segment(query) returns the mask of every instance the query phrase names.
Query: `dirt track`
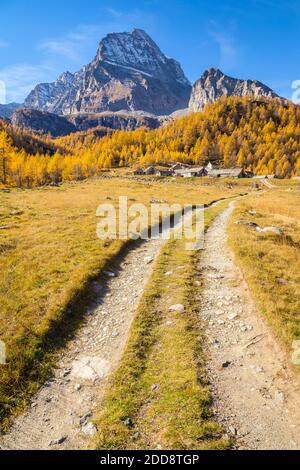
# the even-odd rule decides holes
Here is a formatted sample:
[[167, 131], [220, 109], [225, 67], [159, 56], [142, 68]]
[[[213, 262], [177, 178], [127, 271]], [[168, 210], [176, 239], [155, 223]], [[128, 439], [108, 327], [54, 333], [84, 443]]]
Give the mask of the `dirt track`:
[[201, 314], [205, 320], [208, 343], [207, 349], [208, 361], [207, 366], [213, 392], [215, 416], [223, 424], [229, 433], [237, 438], [238, 448], [255, 449], [300, 449], [300, 383], [298, 378], [289, 367], [290, 360], [274, 338], [265, 322], [257, 311], [241, 272], [234, 262], [233, 256], [226, 243], [226, 226], [234, 206], [230, 205], [215, 221], [206, 235], [206, 244], [201, 263], [204, 288], [200, 301]]
[[15, 423], [8, 434], [0, 438], [0, 449], [80, 449], [86, 447], [95, 430], [91, 422], [95, 410], [98, 405], [108, 376], [117, 366], [125, 346], [134, 314], [145, 285], [151, 273], [154, 258], [159, 253], [163, 240], [151, 240], [133, 248], [125, 257], [121, 263], [118, 270], [107, 274], [105, 288], [98, 283], [93, 284], [99, 303], [88, 311], [83, 327], [78, 331], [61, 358], [53, 379], [44, 385], [32, 400], [31, 408], [15, 420]]
[[[206, 234], [206, 242], [200, 265], [203, 284], [199, 301], [199, 311], [204, 320], [208, 340], [206, 348], [208, 373], [211, 383], [215, 418], [223, 424], [228, 433], [236, 438], [237, 447], [241, 449], [300, 449], [300, 380], [289, 367], [289, 359], [272, 335], [268, 327], [256, 309], [247, 286], [239, 269], [236, 265], [226, 242], [226, 229], [233, 205], [219, 215]], [[163, 244], [164, 240], [150, 240], [134, 247], [121, 262], [118, 270], [108, 273], [105, 286], [95, 283], [94, 287], [99, 301], [87, 313], [85, 323], [64, 352], [53, 379], [44, 385], [32, 400], [31, 408], [15, 420], [14, 425], [6, 436], [0, 437], [0, 449], [83, 449], [96, 431], [92, 423], [92, 418], [101, 398], [107, 378], [117, 366], [122, 355], [140, 296], [151, 273], [153, 263]]]

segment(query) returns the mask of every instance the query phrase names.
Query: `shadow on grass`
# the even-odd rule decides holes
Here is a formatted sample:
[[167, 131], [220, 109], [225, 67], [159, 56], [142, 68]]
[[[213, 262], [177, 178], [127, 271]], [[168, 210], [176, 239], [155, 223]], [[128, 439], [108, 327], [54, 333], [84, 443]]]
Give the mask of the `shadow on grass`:
[[[116, 275], [120, 272], [122, 263], [126, 258], [129, 252], [148, 242], [140, 240], [130, 240], [124, 243], [116, 254], [111, 256], [101, 267], [96, 275], [87, 277], [67, 302], [62, 305], [55, 314], [55, 318], [49, 321], [42, 331], [38, 332], [24, 328], [21, 334], [15, 340], [14, 350], [8, 355], [7, 364], [0, 369], [0, 429], [7, 430], [13, 415], [23, 410], [28, 403], [29, 399], [47, 379], [51, 378], [57, 359], [57, 355], [67, 344], [72, 338], [85, 319], [88, 312], [101, 304], [109, 288], [109, 277], [104, 275], [104, 271], [113, 271]], [[206, 208], [231, 197], [219, 199], [203, 206]], [[95, 290], [95, 282], [101, 283], [101, 292]], [[163, 226], [162, 219], [158, 225], [160, 234]], [[171, 228], [174, 228], [174, 214], [171, 218]], [[152, 229], [148, 228], [148, 237]]]
[[[31, 395], [48, 379], [52, 376], [54, 366], [57, 360], [57, 353], [62, 350], [73, 337], [76, 332], [86, 318], [89, 311], [101, 305], [105, 296], [109, 290], [109, 276], [105, 275], [105, 271], [113, 271], [117, 276], [120, 271], [122, 262], [126, 259], [129, 252], [145, 243], [145, 240], [130, 240], [121, 247], [119, 252], [106, 261], [97, 274], [85, 279], [83, 283], [76, 291], [70, 300], [62, 306], [55, 319], [50, 320], [42, 333], [38, 333], [30, 329], [24, 329], [21, 334], [16, 340], [14, 350], [8, 355], [7, 364], [0, 369], [0, 429], [6, 430], [15, 411], [21, 411], [26, 405]], [[95, 282], [101, 287], [101, 291], [95, 288]]]
[[[57, 353], [63, 350], [87, 317], [88, 312], [102, 304], [105, 297], [109, 290], [110, 277], [104, 273], [112, 270], [117, 276], [121, 270], [121, 265], [131, 251], [148, 242], [143, 239], [125, 241], [116, 254], [111, 256], [101, 267], [96, 275], [87, 277], [84, 281], [72, 295], [69, 301], [62, 305], [60, 309], [55, 313], [55, 317], [47, 323], [42, 332], [37, 332], [32, 329], [24, 329], [15, 341], [15, 346], [8, 356], [6, 365], [0, 369], [0, 429], [6, 430], [10, 423], [10, 419], [13, 414], [23, 410], [28, 403], [29, 399], [47, 379], [51, 378], [57, 359]], [[155, 228], [162, 234], [162, 219]], [[144, 234], [148, 239], [151, 235], [151, 228], [149, 227]], [[171, 214], [170, 227], [174, 227], [175, 216]], [[101, 290], [96, 287], [101, 285]]]

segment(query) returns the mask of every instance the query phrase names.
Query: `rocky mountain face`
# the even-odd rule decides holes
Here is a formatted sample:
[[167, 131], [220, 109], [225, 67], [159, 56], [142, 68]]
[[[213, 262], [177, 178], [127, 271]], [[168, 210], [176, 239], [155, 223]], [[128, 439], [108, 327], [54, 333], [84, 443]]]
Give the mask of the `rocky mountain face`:
[[81, 114], [66, 116], [66, 119], [74, 125], [78, 131], [83, 131], [100, 126], [110, 129], [121, 130], [133, 130], [141, 127], [145, 127], [149, 129], [154, 129], [159, 128], [163, 120], [158, 117], [134, 113], [114, 112], [102, 112], [104, 113]]
[[106, 111], [116, 112], [121, 110], [134, 111], [140, 110], [157, 115], [165, 115], [187, 107], [191, 91], [191, 86], [184, 74], [178, 62], [165, 56], [151, 38], [142, 30], [136, 29], [129, 33], [118, 33], [108, 34], [100, 43], [96, 56], [92, 62], [75, 74], [67, 72], [63, 74], [53, 83], [40, 84], [31, 92], [25, 101], [26, 107], [62, 115], [67, 115], [81, 113], [99, 113]]
[[255, 98], [269, 97], [273, 98], [278, 96], [269, 88], [256, 80], [245, 80], [230, 78], [214, 67], [207, 70], [192, 88], [178, 62], [165, 56], [156, 44], [143, 30], [136, 29], [131, 32], [109, 34], [101, 41], [96, 55], [93, 61], [74, 74], [65, 71], [55, 82], [38, 84], [25, 101], [24, 108], [31, 109], [31, 113], [18, 109], [20, 105], [13, 104], [0, 107], [0, 115], [12, 119], [14, 124], [38, 131], [49, 132], [54, 136], [76, 131], [80, 131], [99, 126], [114, 129], [130, 130], [143, 126], [153, 129], [172, 119], [194, 112], [202, 111], [207, 103], [212, 103], [222, 96], [249, 96]]
[[2, 105], [4, 104], [0, 104], [0, 118], [10, 119], [15, 111], [21, 107], [23, 105], [16, 103], [9, 103], [9, 104]]
[[33, 91], [29, 95], [24, 102], [24, 106], [29, 108], [61, 115], [70, 113], [67, 112], [67, 103], [69, 103], [69, 107], [71, 107], [76, 98], [76, 89], [74, 85], [75, 77], [76, 76], [68, 72], [61, 74], [55, 82], [51, 83], [44, 83], [37, 85]]
[[63, 117], [58, 115], [37, 110], [29, 109], [21, 109], [16, 111], [13, 115], [12, 120], [12, 125], [20, 128], [24, 128], [34, 132], [39, 132], [45, 134], [49, 134], [55, 137], [64, 136], [76, 131], [77, 130], [74, 124], [73, 124]]
[[196, 81], [193, 87], [191, 97], [189, 104], [189, 110], [193, 112], [198, 112], [202, 111], [207, 103], [212, 103], [222, 96], [240, 96], [238, 97], [249, 96], [255, 98], [259, 98], [263, 97], [274, 98], [279, 97], [269, 87], [255, 80], [244, 80], [232, 78], [223, 74], [219, 69], [211, 68], [206, 71], [198, 81]]
[[145, 127], [149, 129], [157, 129], [162, 123], [162, 118], [149, 115], [119, 112], [110, 112], [86, 114], [79, 114], [64, 116], [59, 116], [55, 114], [32, 109], [23, 108], [16, 111], [13, 115], [11, 121], [14, 126], [38, 133], [49, 134], [54, 137], [64, 136], [77, 131], [86, 131], [89, 129], [99, 127], [116, 130], [133, 130], [141, 127]]

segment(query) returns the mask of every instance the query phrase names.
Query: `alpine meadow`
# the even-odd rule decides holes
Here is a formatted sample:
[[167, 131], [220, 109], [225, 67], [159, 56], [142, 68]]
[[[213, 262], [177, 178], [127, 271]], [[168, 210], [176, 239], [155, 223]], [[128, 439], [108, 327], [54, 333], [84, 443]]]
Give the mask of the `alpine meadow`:
[[14, 0], [0, 7], [3, 23], [0, 33], [0, 447], [2, 461], [13, 462], [18, 455], [33, 461], [37, 450], [59, 463], [66, 457], [81, 463], [121, 466], [212, 463], [216, 455], [223, 461], [245, 455], [256, 463], [261, 455], [258, 451], [281, 451], [286, 461], [291, 450], [300, 450], [300, 131], [299, 71], [296, 48], [300, 9], [298, 2], [244, 0], [243, 5], [230, 0], [209, 3], [204, 0], [173, 1], [91, 0], [87, 6], [79, 1], [25, 2]]

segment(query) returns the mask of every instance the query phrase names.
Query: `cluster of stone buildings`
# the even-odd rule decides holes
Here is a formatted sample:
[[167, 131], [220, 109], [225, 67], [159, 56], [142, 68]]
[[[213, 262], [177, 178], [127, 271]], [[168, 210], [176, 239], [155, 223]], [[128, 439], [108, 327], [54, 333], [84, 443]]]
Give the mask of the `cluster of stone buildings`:
[[195, 177], [206, 177], [204, 176], [213, 177], [240, 178], [250, 178], [254, 177], [253, 173], [247, 171], [242, 168], [216, 168], [210, 163], [206, 166], [193, 166], [181, 163], [177, 163], [169, 168], [156, 168], [155, 166], [151, 166], [145, 169], [139, 168], [134, 171], [134, 175], [144, 175], [169, 176], [188, 178]]

